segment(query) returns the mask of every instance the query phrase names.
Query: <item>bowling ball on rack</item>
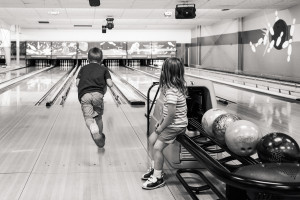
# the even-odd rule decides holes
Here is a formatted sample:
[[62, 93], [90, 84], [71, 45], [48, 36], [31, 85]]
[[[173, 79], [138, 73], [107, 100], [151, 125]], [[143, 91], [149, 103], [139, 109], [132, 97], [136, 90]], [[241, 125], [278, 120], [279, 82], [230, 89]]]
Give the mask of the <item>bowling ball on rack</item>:
[[232, 123], [236, 121], [241, 120], [241, 118], [234, 114], [228, 113], [226, 114], [222, 114], [215, 119], [212, 126], [212, 129], [215, 139], [221, 143], [221, 144], [225, 144], [225, 134], [226, 130]]
[[299, 146], [295, 140], [290, 136], [286, 134], [278, 132], [274, 132], [266, 135], [262, 137], [257, 145], [257, 153], [260, 160], [264, 163], [294, 163], [299, 162], [299, 157], [300, 151]]
[[255, 153], [257, 144], [262, 137], [262, 134], [258, 126], [251, 122], [246, 120], [239, 120], [234, 122], [226, 129], [225, 136], [225, 141], [228, 148], [234, 153], [240, 156], [249, 156]]
[[227, 112], [221, 109], [217, 108], [212, 108], [205, 112], [202, 118], [201, 123], [203, 128], [208, 135], [212, 137], [214, 136], [212, 130], [212, 126], [215, 119], [222, 114], [226, 114]]

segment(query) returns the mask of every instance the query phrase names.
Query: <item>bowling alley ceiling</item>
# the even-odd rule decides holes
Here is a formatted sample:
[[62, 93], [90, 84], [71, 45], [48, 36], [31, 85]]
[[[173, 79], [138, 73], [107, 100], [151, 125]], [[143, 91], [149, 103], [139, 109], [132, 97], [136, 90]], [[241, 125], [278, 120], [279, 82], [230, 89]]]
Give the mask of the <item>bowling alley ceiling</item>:
[[[44, 28], [59, 29], [76, 29], [75, 25], [90, 25], [96, 29], [101, 29], [101, 26], [106, 24], [106, 17], [113, 17], [114, 21], [115, 29], [191, 29], [198, 25], [210, 25], [224, 19], [233, 19], [250, 15], [263, 10], [282, 10], [299, 4], [300, 0], [190, 0], [186, 1], [172, 0], [100, 0], [101, 4], [99, 7], [91, 7], [88, 0], [0, 0], [0, 20], [10, 25], [19, 25], [23, 28], [28, 29]], [[175, 10], [176, 4], [181, 4], [183, 3], [196, 4], [196, 19], [175, 19]], [[164, 14], [167, 11], [172, 11], [172, 17], [165, 17]], [[49, 21], [49, 24], [41, 24], [37, 21]], [[49, 14], [52, 12], [59, 12], [59, 14]], [[223, 12], [222, 9], [231, 9]]]

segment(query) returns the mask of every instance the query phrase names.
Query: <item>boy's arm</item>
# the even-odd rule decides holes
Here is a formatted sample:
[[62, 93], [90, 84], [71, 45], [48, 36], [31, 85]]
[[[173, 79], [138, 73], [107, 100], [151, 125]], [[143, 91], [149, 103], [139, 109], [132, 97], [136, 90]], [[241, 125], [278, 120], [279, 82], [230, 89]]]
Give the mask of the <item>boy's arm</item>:
[[109, 87], [112, 87], [113, 85], [112, 79], [106, 79], [106, 82]]
[[160, 133], [168, 126], [173, 122], [175, 116], [176, 108], [176, 104], [172, 104], [168, 103], [167, 106], [168, 107], [168, 111], [167, 115], [163, 120], [161, 124], [160, 124], [156, 130], [156, 132], [159, 134]]
[[76, 86], [78, 87], [79, 82], [81, 77], [81, 72], [82, 68], [81, 68], [78, 73], [77, 77], [76, 78]]

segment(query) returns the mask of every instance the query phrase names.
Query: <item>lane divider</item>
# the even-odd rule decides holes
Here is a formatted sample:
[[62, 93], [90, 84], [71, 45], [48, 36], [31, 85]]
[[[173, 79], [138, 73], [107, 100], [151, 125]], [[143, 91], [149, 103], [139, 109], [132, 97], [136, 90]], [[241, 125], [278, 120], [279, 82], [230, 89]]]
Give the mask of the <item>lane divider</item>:
[[47, 108], [48, 107], [52, 105], [54, 103], [58, 96], [63, 90], [67, 84], [67, 83], [74, 74], [76, 72], [76, 68], [78, 67], [74, 67], [74, 68], [70, 73], [68, 76], [61, 85], [54, 93], [46, 103]]
[[15, 78], [7, 81], [0, 84], [0, 91], [5, 89], [12, 85], [24, 80], [40, 73], [51, 69], [55, 67], [56, 66], [52, 66], [36, 71], [32, 72], [28, 74], [18, 77]]

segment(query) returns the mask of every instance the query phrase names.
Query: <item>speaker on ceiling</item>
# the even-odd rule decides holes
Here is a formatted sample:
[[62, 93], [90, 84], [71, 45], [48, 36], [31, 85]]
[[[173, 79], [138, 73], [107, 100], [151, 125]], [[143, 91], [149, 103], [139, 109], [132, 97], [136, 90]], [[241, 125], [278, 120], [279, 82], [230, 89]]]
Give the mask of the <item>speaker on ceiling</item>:
[[89, 2], [90, 6], [94, 6], [92, 7], [96, 6], [100, 6], [100, 0], [89, 0]]
[[195, 4], [178, 4], [177, 6], [176, 4], [175, 13], [175, 18], [178, 19], [192, 19], [196, 17], [196, 11]]

